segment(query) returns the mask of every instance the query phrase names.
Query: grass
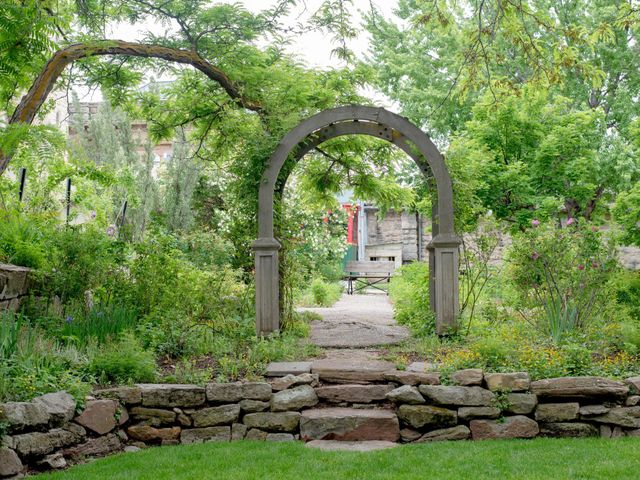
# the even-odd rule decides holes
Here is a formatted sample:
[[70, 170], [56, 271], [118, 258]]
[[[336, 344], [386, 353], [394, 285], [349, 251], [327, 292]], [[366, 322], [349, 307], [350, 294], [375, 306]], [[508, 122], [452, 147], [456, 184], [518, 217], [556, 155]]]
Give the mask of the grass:
[[306, 448], [300, 443], [235, 442], [153, 448], [134, 453], [121, 454], [46, 476], [49, 480], [90, 480], [94, 479], [125, 480], [258, 479], [263, 480], [314, 479], [435, 479], [439, 480], [488, 479], [555, 479], [638, 479], [640, 438], [613, 439], [548, 439], [472, 442], [449, 442], [403, 446], [395, 449], [364, 453], [348, 452], [323, 452]]

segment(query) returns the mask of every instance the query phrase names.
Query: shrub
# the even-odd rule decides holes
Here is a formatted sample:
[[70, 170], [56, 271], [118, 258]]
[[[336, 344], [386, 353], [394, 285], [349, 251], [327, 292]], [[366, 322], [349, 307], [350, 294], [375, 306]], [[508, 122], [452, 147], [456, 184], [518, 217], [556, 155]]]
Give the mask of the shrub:
[[60, 345], [57, 341], [47, 337], [43, 331], [34, 327], [22, 316], [5, 312], [0, 314], [0, 401], [9, 400], [28, 400], [39, 395], [64, 389], [70, 393], [81, 403], [91, 387], [92, 378], [83, 373], [87, 358], [73, 347]]
[[[342, 293], [342, 286], [338, 283], [329, 283], [320, 278], [315, 278], [311, 283], [307, 291], [303, 293], [300, 304], [304, 306], [315, 307], [330, 307], [337, 301], [338, 301]], [[291, 316], [295, 316], [294, 312]], [[292, 323], [293, 319], [290, 320]]]
[[0, 213], [0, 223], [2, 227], [0, 230], [0, 262], [9, 263], [32, 268], [42, 268], [46, 265], [47, 261], [44, 244], [45, 240], [45, 232], [44, 223], [39, 226], [36, 219], [29, 219], [16, 213], [6, 212]]
[[429, 268], [427, 263], [415, 262], [399, 268], [392, 278], [389, 287], [389, 294], [393, 303], [395, 319], [401, 324], [407, 325], [416, 336], [425, 336], [435, 333], [435, 317], [430, 308], [429, 293]]
[[510, 278], [519, 295], [520, 306], [531, 308], [540, 314], [540, 325], [543, 331], [557, 342], [576, 329], [583, 331], [596, 316], [607, 300], [604, 294], [604, 287], [616, 266], [614, 246], [605, 243], [600, 232], [595, 226], [581, 225], [572, 218], [567, 228], [558, 228], [551, 224], [541, 225], [534, 223], [534, 228], [514, 237], [513, 244], [508, 253], [507, 259]]
[[95, 355], [89, 366], [89, 371], [98, 378], [101, 383], [120, 383], [143, 382], [153, 382], [156, 378], [156, 368], [154, 356], [151, 352], [143, 349], [133, 334], [128, 333], [123, 335], [120, 341], [105, 348]]

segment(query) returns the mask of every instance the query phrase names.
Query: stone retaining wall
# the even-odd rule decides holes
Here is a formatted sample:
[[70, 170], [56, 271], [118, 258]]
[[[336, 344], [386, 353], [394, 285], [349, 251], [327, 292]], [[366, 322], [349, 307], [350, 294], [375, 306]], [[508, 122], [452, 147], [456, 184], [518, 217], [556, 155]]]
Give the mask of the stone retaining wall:
[[65, 392], [48, 394], [28, 402], [0, 403], [0, 478], [17, 478], [30, 471], [62, 468], [89, 458], [121, 451], [133, 451], [150, 446], [250, 439], [271, 441], [348, 440], [352, 441], [381, 440], [404, 443], [470, 439], [601, 436], [605, 437], [640, 436], [640, 377], [630, 378], [624, 382], [595, 377], [558, 378], [531, 382], [527, 373], [484, 373], [476, 368], [453, 373], [450, 385], [441, 385], [438, 373], [389, 370], [385, 362], [359, 369], [349, 366], [340, 368], [319, 361], [311, 373], [291, 374], [265, 382], [210, 384], [206, 386], [147, 384], [96, 391], [86, 402], [82, 413], [77, 413], [74, 399]]
[[28, 274], [31, 270], [29, 268], [0, 263], [0, 312], [6, 310], [17, 311], [20, 305], [20, 300], [28, 294], [29, 282]]

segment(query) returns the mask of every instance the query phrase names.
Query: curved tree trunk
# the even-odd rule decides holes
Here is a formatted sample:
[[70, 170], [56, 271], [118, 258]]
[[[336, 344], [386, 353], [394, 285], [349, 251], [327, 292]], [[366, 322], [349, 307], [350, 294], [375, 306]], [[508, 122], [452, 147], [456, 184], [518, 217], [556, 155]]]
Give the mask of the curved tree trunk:
[[[20, 102], [10, 120], [9, 124], [22, 123], [30, 124], [53, 88], [60, 75], [68, 65], [79, 59], [95, 56], [112, 55], [119, 55], [149, 58], [158, 58], [172, 62], [190, 65], [199, 70], [212, 80], [219, 84], [238, 105], [254, 111], [261, 111], [261, 106], [257, 103], [246, 99], [225, 73], [205, 60], [196, 52], [157, 45], [152, 45], [116, 40], [102, 40], [96, 41], [74, 44], [57, 51], [47, 63], [27, 93]], [[0, 152], [0, 176], [4, 172], [11, 158], [10, 155]]]

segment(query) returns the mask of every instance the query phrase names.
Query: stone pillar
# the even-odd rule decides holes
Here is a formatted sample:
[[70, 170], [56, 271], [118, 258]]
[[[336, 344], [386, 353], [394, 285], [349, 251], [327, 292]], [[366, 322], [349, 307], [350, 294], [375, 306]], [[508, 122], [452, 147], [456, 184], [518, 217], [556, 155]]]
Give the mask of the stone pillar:
[[255, 257], [256, 323], [256, 330], [258, 335], [262, 336], [279, 331], [280, 314], [279, 307], [279, 257], [278, 252], [281, 247], [280, 243], [274, 238], [260, 238], [253, 243], [253, 249]]
[[459, 302], [458, 279], [459, 251], [460, 239], [452, 235], [438, 234], [430, 244], [430, 257], [433, 256], [434, 272], [434, 279], [435, 293], [431, 297], [435, 297], [436, 331], [439, 335], [447, 334], [458, 327]]

